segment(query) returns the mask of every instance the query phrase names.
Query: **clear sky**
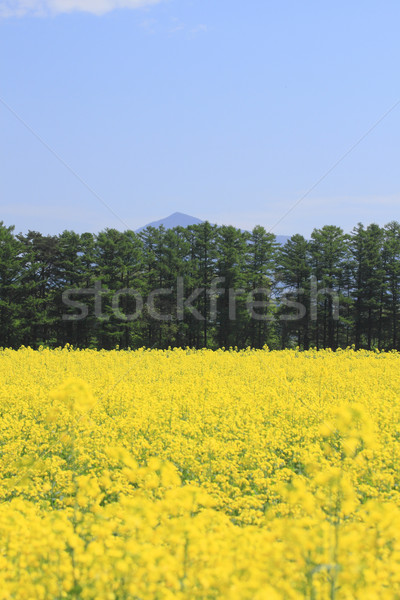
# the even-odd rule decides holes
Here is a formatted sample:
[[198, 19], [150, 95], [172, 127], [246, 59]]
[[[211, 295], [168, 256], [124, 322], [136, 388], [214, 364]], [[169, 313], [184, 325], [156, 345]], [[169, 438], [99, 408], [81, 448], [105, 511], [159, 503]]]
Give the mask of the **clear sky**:
[[[249, 228], [259, 223], [269, 229], [400, 99], [400, 4], [399, 0], [354, 1], [288, 0], [0, 0], [0, 220], [15, 225], [18, 232], [33, 229], [51, 234], [67, 229], [96, 232], [106, 227], [135, 228], [178, 210], [214, 222]], [[358, 222], [383, 224], [400, 218], [400, 105], [394, 108], [312, 191], [273, 231], [278, 234], [310, 233], [314, 227], [335, 223], [348, 231]], [[104, 201], [104, 205], [17, 119], [16, 114]]]

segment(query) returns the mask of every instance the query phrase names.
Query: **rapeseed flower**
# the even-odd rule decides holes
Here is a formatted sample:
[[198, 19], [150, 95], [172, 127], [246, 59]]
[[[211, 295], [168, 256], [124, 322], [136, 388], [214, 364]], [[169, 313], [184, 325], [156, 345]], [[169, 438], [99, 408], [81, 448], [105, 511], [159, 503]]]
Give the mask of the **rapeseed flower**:
[[56, 349], [0, 350], [0, 423], [1, 427], [0, 480], [0, 598], [118, 600], [133, 599], [229, 600], [344, 599], [395, 599], [400, 597], [400, 452], [399, 353], [344, 350], [338, 352], [246, 350], [241, 351], [173, 350], [107, 351]]

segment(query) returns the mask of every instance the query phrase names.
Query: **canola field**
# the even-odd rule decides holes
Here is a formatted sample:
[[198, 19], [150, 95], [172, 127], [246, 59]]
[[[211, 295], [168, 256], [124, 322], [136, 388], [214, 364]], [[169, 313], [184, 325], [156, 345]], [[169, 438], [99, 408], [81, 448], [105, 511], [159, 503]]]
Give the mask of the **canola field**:
[[188, 350], [82, 351], [67, 349], [0, 351], [0, 498], [0, 599], [182, 600], [385, 599], [400, 599], [400, 354], [392, 353], [341, 351], [194, 351]]

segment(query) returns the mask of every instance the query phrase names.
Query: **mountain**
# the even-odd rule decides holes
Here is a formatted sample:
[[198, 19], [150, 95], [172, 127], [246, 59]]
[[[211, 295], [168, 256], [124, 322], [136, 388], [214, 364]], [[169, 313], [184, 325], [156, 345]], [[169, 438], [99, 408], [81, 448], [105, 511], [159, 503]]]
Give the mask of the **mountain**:
[[[200, 224], [205, 222], [197, 218], [180, 212], [176, 212], [166, 217], [156, 221], [151, 222], [144, 226], [143, 226], [136, 230], [136, 233], [138, 233], [149, 227], [160, 228], [158, 227], [162, 226], [166, 229], [170, 229], [178, 226], [185, 227], [196, 224]], [[282, 245], [286, 243], [289, 238], [289, 236], [276, 235], [276, 242]]]
[[175, 212], [167, 217], [150, 223], [136, 230], [136, 234], [148, 227], [158, 228], [162, 226], [166, 229], [170, 229], [178, 226], [185, 227], [196, 224], [201, 224], [203, 221], [195, 217], [179, 212]]
[[278, 244], [283, 245], [290, 239], [290, 236], [278, 235], [276, 235], [276, 241]]

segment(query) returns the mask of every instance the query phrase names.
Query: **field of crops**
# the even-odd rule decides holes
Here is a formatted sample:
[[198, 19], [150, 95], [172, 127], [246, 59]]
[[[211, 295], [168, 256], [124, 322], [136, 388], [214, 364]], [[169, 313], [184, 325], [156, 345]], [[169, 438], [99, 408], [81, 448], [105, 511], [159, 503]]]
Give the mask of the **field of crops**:
[[395, 353], [340, 351], [242, 351], [78, 351], [67, 348], [58, 350], [4, 350], [0, 352], [1, 479], [0, 484], [0, 598], [37, 599], [83, 598], [100, 600], [211, 599], [247, 600], [301, 599], [400, 599], [400, 356]]

